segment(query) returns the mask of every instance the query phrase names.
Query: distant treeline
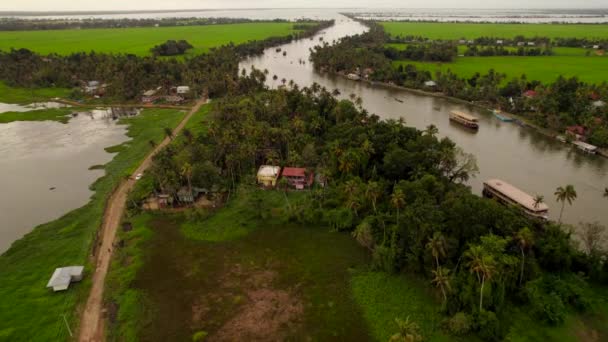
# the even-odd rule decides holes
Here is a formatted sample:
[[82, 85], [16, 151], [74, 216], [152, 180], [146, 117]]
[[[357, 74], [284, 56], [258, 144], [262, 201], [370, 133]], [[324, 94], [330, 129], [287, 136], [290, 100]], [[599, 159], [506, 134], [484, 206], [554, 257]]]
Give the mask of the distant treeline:
[[457, 42], [461, 45], [502, 46], [515, 46], [519, 47], [530, 46], [541, 46], [582, 47], [591, 47], [596, 46], [605, 48], [608, 47], [608, 39], [590, 38], [564, 38], [560, 37], [554, 38], [534, 36], [536, 37], [527, 37], [520, 35], [511, 38], [499, 37], [483, 36], [472, 39], [466, 39], [464, 36], [457, 40], [432, 40], [426, 37], [415, 35], [397, 35], [387, 37], [389, 43], [420, 43], [432, 41], [436, 42], [443, 41]]
[[[261, 21], [243, 18], [171, 18], [155, 19], [151, 18], [137, 19], [128, 18], [116, 19], [100, 19], [96, 18], [84, 19], [33, 19], [11, 18], [0, 18], [0, 31], [42, 30], [75, 29], [114, 28], [145, 27], [161, 27], [184, 26], [228, 24], [264, 22], [290, 22], [282, 19], [266, 20]], [[312, 21], [303, 19], [295, 22], [298, 24], [312, 23]]]

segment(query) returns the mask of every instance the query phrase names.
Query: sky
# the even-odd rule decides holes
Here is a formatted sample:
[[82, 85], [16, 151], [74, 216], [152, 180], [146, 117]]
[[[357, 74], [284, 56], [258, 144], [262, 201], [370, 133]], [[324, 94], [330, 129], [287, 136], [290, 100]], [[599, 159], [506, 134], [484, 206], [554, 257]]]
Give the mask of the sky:
[[608, 8], [608, 0], [485, 0], [481, 2], [477, 0], [328, 0], [102, 0], [0, 0], [0, 11], [83, 11], [102, 10], [109, 11], [132, 10], [185, 9], [251, 8], [352, 8], [356, 7], [371, 8], [481, 8], [485, 8]]

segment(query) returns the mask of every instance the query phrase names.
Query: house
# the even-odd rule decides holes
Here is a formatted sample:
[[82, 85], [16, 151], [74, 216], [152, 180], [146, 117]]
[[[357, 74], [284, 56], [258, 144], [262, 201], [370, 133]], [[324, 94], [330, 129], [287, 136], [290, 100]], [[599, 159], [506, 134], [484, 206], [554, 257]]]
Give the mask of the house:
[[597, 100], [597, 101], [592, 102], [592, 106], [596, 108], [601, 108], [605, 106], [606, 104], [605, 102], [601, 100]]
[[427, 87], [432, 88], [437, 86], [437, 83], [435, 81], [429, 80], [424, 83], [425, 87]]
[[259, 169], [257, 175], [257, 182], [262, 185], [266, 187], [274, 187], [278, 179], [281, 169], [279, 166], [262, 165]]
[[151, 103], [155, 101], [156, 99], [157, 90], [153, 90], [148, 90], [143, 93], [142, 99], [142, 103]]
[[68, 289], [69, 285], [73, 282], [78, 282], [82, 280], [84, 267], [82, 266], [71, 266], [69, 267], [57, 268], [54, 272], [52, 276], [47, 284], [46, 288], [52, 288], [54, 292], [60, 291], [64, 291]]
[[600, 49], [600, 45], [593, 45], [593, 49], [597, 50]]
[[503, 40], [498, 40], [497, 39], [496, 44], [501, 45], [503, 44]]
[[468, 39], [467, 44], [474, 44], [474, 41], [473, 40], [469, 40]]
[[522, 95], [527, 98], [534, 98], [538, 95], [536, 91], [534, 90], [526, 90]]
[[166, 102], [173, 103], [179, 103], [183, 101], [184, 99], [183, 97], [174, 95], [167, 95], [169, 96], [165, 96], [164, 99]]
[[527, 45], [530, 46], [535, 46], [536, 45], [535, 42], [528, 42]]
[[517, 42], [517, 46], [520, 47], [524, 46], [525, 44], [525, 42]]
[[183, 203], [192, 203], [195, 201], [195, 197], [194, 192], [189, 189], [186, 187], [182, 187], [177, 193], [178, 200]]
[[88, 94], [95, 94], [99, 91], [100, 87], [100, 82], [98, 81], [88, 81], [84, 87], [84, 92]]
[[176, 93], [180, 95], [184, 95], [190, 93], [190, 87], [188, 86], [178, 86], [176, 90]]
[[286, 179], [289, 185], [299, 190], [303, 190], [305, 188], [312, 186], [314, 178], [314, 175], [311, 171], [309, 174], [305, 168], [301, 168], [285, 167], [282, 172], [282, 178]]
[[587, 132], [587, 130], [585, 127], [578, 125], [574, 125], [576, 126], [571, 126], [567, 127], [565, 132], [566, 136], [574, 137], [576, 141], [580, 140], [584, 140]]
[[464, 39], [460, 39], [458, 42], [458, 44], [462, 45], [466, 44], [466, 40]]

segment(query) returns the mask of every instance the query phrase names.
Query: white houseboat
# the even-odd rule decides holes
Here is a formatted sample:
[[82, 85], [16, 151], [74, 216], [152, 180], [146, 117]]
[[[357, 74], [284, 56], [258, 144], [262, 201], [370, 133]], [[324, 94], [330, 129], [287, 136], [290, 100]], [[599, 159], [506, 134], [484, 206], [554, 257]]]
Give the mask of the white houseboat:
[[472, 115], [459, 111], [453, 111], [451, 112], [450, 113], [450, 120], [458, 123], [466, 127], [473, 129], [479, 129], [478, 118]]
[[503, 204], [516, 206], [522, 209], [528, 216], [547, 220], [549, 208], [544, 202], [537, 203], [533, 197], [527, 193], [504, 181], [497, 179], [492, 179], [484, 182], [484, 186], [483, 193], [484, 197], [493, 198]]
[[354, 73], [349, 73], [347, 76], [347, 78], [354, 81], [358, 81], [360, 80], [360, 76]]
[[580, 141], [574, 141], [573, 144], [578, 148], [583, 151], [587, 153], [594, 154], [597, 152], [597, 147], [593, 145]]

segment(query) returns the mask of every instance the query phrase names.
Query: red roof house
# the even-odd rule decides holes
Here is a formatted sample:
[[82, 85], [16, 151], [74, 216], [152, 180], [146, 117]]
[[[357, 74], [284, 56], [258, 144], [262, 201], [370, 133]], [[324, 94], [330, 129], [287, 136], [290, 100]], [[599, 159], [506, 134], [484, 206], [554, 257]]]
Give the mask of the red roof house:
[[309, 174], [305, 168], [301, 168], [285, 167], [282, 172], [282, 177], [287, 179], [288, 184], [293, 187], [299, 190], [312, 186], [314, 177], [314, 175], [311, 171]]
[[528, 90], [523, 93], [523, 96], [529, 98], [533, 98], [537, 96], [537, 92], [534, 90]]

